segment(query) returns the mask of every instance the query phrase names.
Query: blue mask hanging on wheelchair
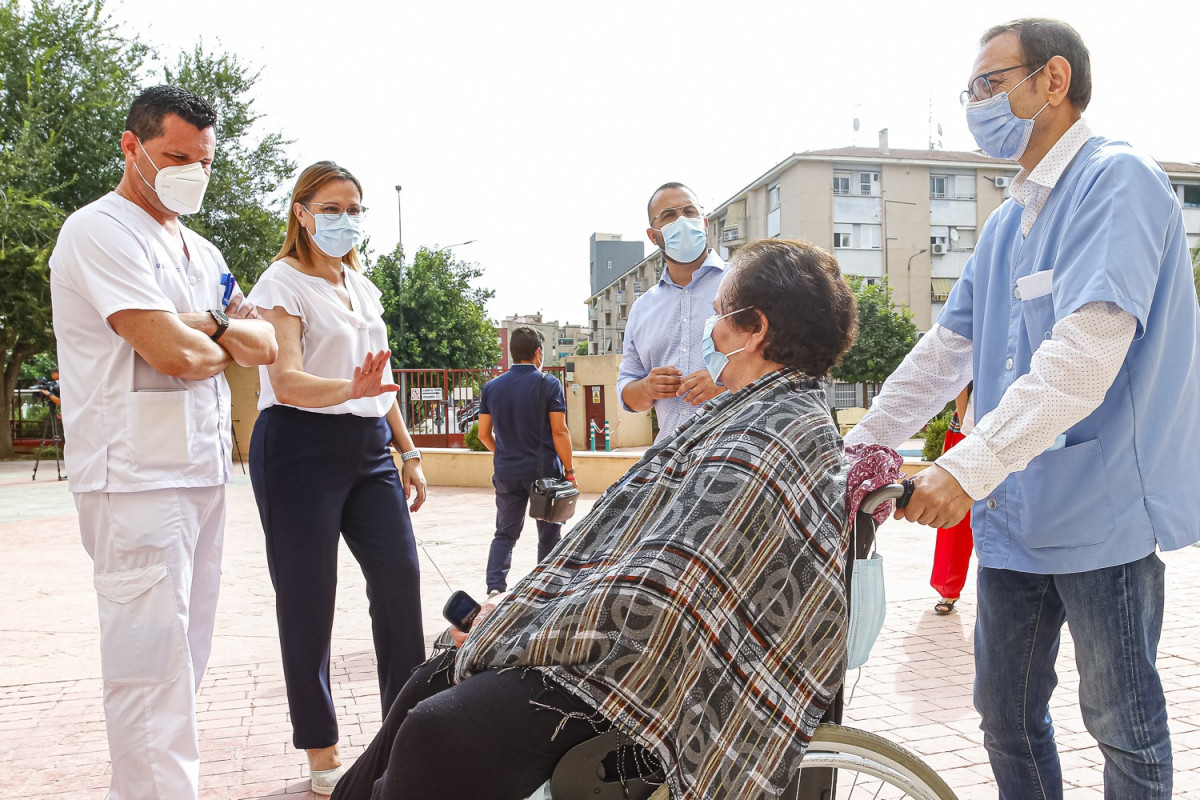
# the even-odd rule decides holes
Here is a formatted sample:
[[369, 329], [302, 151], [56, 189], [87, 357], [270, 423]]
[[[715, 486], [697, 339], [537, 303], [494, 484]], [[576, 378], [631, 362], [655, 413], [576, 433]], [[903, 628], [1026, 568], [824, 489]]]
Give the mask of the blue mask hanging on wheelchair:
[[871, 536], [869, 552], [862, 558], [856, 557], [860, 552], [858, 546], [859, 524], [856, 516], [852, 524], [852, 536], [848, 556], [852, 560], [850, 587], [848, 624], [846, 645], [847, 653], [847, 671], [857, 669], [867, 662], [872, 648], [882, 628], [886, 613], [886, 599], [882, 557], [875, 549], [875, 536]]

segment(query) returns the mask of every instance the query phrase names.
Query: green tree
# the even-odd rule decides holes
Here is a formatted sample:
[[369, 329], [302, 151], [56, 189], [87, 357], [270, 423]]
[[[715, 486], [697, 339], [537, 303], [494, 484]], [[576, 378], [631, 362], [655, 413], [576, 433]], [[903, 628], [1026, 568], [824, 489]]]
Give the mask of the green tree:
[[1200, 296], [1200, 245], [1192, 251], [1193, 261], [1194, 284], [1197, 291], [1198, 296]]
[[[0, 354], [3, 358], [3, 385], [0, 389], [0, 419], [10, 419], [10, 402], [24, 360], [53, 348], [47, 260], [64, 216], [108, 191], [119, 178], [121, 161], [116, 143], [147, 52], [141, 42], [118, 33], [103, 10], [102, 0], [0, 0], [0, 286]], [[0, 424], [0, 458], [13, 455], [9, 425]]]
[[582, 341], [577, 343], [576, 348], [576, 355], [581, 356], [588, 355], [590, 346], [588, 341]]
[[108, 192], [119, 180], [123, 163], [118, 145], [129, 103], [139, 88], [139, 76], [149, 49], [135, 38], [119, 32], [103, 9], [104, 0], [3, 0], [0, 4], [0, 74], [4, 83], [0, 96], [0, 146], [8, 147], [28, 127], [35, 140], [50, 145], [47, 174], [37, 176], [46, 200], [69, 213]]
[[181, 55], [174, 66], [165, 69], [166, 83], [185, 88], [208, 101], [217, 112], [216, 151], [210, 182], [201, 211], [186, 218], [185, 225], [214, 242], [243, 289], [247, 292], [278, 251], [286, 233], [287, 184], [297, 165], [286, 157], [285, 148], [292, 143], [276, 132], [269, 132], [256, 139], [253, 130], [263, 117], [254, 111], [252, 93], [260, 75], [230, 54], [211, 54], [198, 44], [192, 52]]
[[885, 280], [872, 286], [867, 284], [860, 278], [852, 277], [848, 279], [855, 293], [858, 306], [858, 334], [855, 343], [832, 373], [834, 378], [849, 383], [881, 383], [894, 371], [916, 342], [917, 332], [912, 320], [912, 311], [906, 307], [894, 309], [891, 300], [892, 291]]
[[394, 363], [401, 368], [450, 368], [481, 369], [493, 366], [501, 356], [494, 327], [486, 316], [485, 305], [495, 292], [472, 285], [484, 273], [478, 265], [458, 260], [445, 250], [420, 248], [411, 263], [403, 264], [403, 251], [398, 246], [392, 253], [381, 255], [366, 273], [380, 290]]

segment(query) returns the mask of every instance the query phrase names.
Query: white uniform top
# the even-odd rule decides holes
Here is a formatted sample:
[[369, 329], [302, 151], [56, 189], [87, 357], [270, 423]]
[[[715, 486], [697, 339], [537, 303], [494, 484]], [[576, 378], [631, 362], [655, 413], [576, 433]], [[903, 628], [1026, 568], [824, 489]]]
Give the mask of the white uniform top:
[[[288, 314], [299, 318], [301, 323], [301, 349], [304, 371], [317, 377], [339, 379], [352, 379], [355, 367], [361, 365], [367, 353], [388, 349], [387, 329], [382, 317], [381, 292], [373, 283], [353, 269], [343, 269], [344, 283], [353, 308], [347, 308], [326, 279], [306, 274], [280, 260], [270, 265], [259, 278], [248, 299], [261, 309], [281, 308]], [[351, 414], [363, 417], [384, 417], [393, 406], [395, 394], [386, 393], [375, 397], [356, 398], [336, 405], [303, 409], [311, 412], [329, 414]], [[267, 367], [259, 367], [260, 379], [259, 411], [274, 405], [289, 405], [279, 402], [273, 389]], [[383, 383], [392, 383], [391, 366], [384, 367]]]
[[50, 261], [53, 320], [58, 345], [66, 464], [71, 492], [125, 492], [172, 488], [212, 486], [227, 483], [231, 474], [230, 390], [223, 374], [196, 381], [173, 378], [153, 370], [108, 324], [107, 318], [121, 310], [202, 311], [221, 306], [223, 291], [220, 280], [229, 269], [213, 244], [181, 226], [190, 259], [179, 240], [140, 207], [112, 192], [73, 213], [64, 223]]

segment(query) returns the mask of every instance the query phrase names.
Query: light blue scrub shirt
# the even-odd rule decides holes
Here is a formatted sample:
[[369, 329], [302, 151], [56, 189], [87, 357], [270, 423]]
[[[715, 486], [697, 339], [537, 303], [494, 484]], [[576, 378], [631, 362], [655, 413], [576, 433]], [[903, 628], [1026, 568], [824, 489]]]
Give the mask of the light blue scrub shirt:
[[[1022, 208], [1010, 199], [987, 219], [974, 254], [937, 322], [973, 342], [977, 419], [994, 409], [1011, 383], [1029, 371], [1031, 357], [1056, 322], [1089, 302], [1110, 301], [1138, 319], [1135, 337], [1122, 367], [1099, 408], [1066, 432], [1066, 447], [1041, 454], [972, 507], [972, 524], [980, 565], [1043, 574], [1074, 573], [1132, 562], [1155, 551], [1177, 549], [1200, 540], [1200, 328], [1197, 301], [1181, 208], [1165, 174], [1155, 161], [1135, 153], [1126, 143], [1094, 137], [1085, 144], [1051, 193], [1027, 238], [1020, 231]], [[1016, 281], [1039, 271], [1052, 271], [1052, 292], [1022, 300]]]

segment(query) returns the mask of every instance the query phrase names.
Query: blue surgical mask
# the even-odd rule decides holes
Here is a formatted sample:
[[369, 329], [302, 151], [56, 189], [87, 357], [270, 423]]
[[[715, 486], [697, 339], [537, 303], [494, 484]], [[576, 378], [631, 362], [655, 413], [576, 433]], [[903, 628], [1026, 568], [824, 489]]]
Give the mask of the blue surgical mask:
[[[1035, 119], [1049, 105], [1048, 101], [1032, 118], [1024, 119], [1016, 116], [1011, 109], [1008, 90], [983, 100], [967, 103], [965, 107], [967, 124], [979, 147], [988, 156], [1000, 159], [1017, 160], [1023, 155], [1033, 132]], [[1023, 83], [1043, 69], [1043, 65], [1012, 87], [1014, 91]]]
[[876, 552], [863, 559], [854, 559], [853, 570], [851, 578], [849, 615], [847, 637], [847, 670], [855, 669], [866, 663], [873, 645], [881, 631], [886, 613], [886, 598], [882, 556]]
[[717, 322], [722, 319], [753, 307], [747, 307], [722, 315], [713, 315], [706, 319], [702, 340], [703, 361], [714, 383], [719, 383], [720, 376], [729, 361], [729, 357], [745, 350], [744, 346], [727, 354], [717, 351], [712, 336], [713, 331]]
[[345, 212], [331, 219], [323, 213], [311, 214], [315, 221], [316, 230], [312, 235], [313, 241], [322, 252], [334, 258], [342, 258], [358, 245], [362, 237], [362, 215], [351, 215]]
[[663, 227], [660, 232], [663, 238], [663, 249], [666, 256], [677, 263], [686, 264], [693, 262], [703, 254], [707, 246], [707, 238], [703, 217], [692, 218], [681, 216], [673, 222]]

